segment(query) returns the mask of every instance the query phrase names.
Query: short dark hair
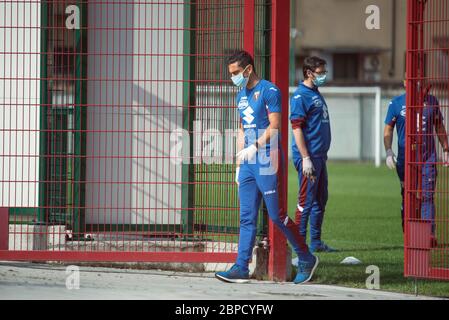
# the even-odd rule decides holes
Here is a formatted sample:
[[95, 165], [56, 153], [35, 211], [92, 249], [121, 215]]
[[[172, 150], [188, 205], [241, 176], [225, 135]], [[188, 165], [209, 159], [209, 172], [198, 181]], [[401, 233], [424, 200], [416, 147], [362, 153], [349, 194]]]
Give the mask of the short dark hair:
[[308, 70], [311, 70], [313, 72], [318, 68], [327, 64], [325, 60], [320, 58], [316, 56], [309, 56], [311, 57], [307, 57], [304, 59], [303, 68], [303, 75], [306, 80], [308, 78], [307, 73]]
[[247, 52], [243, 50], [242, 50], [234, 52], [231, 56], [228, 57], [227, 61], [227, 65], [234, 64], [232, 63], [238, 62], [239, 67], [243, 68], [243, 69], [247, 67], [248, 65], [252, 65], [252, 67], [254, 72], [256, 71], [253, 57]]

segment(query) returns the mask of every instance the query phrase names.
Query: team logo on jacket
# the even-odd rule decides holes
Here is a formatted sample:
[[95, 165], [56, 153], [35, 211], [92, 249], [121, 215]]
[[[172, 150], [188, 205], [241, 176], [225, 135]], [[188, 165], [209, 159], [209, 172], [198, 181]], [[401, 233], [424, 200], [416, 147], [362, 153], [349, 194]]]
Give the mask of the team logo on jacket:
[[242, 97], [239, 102], [238, 105], [238, 109], [244, 109], [248, 107], [249, 105], [247, 98], [248, 97]]
[[312, 99], [313, 100], [313, 104], [314, 104], [316, 108], [321, 108], [323, 106], [323, 102], [318, 96], [314, 96]]
[[252, 114], [254, 113], [254, 111], [250, 106], [242, 112], [245, 117], [243, 117], [243, 121], [244, 120], [248, 123], [246, 124], [251, 124], [255, 118]]
[[260, 91], [258, 91], [254, 93], [254, 100], [257, 101], [260, 95]]
[[402, 106], [401, 112], [400, 113], [402, 117], [405, 117], [406, 115], [406, 106]]

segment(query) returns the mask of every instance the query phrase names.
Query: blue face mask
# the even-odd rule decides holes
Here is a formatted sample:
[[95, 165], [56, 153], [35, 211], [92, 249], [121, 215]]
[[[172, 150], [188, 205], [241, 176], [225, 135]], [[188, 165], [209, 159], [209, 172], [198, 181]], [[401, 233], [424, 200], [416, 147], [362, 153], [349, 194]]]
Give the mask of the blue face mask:
[[248, 83], [249, 79], [249, 77], [244, 77], [243, 75], [247, 67], [242, 71], [242, 72], [237, 75], [231, 77], [231, 79], [235, 86], [240, 87], [246, 87]]
[[319, 87], [325, 84], [326, 82], [327, 74], [322, 74], [324, 75], [317, 75], [316, 74], [315, 79], [312, 80], [315, 86]]

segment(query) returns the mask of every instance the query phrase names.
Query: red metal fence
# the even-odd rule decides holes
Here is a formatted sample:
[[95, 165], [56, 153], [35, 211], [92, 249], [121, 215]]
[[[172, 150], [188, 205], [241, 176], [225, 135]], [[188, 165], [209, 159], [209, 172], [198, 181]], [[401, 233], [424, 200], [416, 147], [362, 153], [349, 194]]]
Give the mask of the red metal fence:
[[[150, 1], [97, 0], [89, 1], [18, 1], [0, 1], [0, 171], [0, 208], [0, 259], [17, 260], [226, 262], [235, 260], [239, 220], [237, 194], [234, 178], [235, 130], [239, 123], [234, 104], [236, 90], [230, 83], [224, 58], [235, 49], [245, 48], [255, 55], [257, 67], [263, 76], [276, 82], [288, 97], [288, 74], [289, 1], [245, 0]], [[285, 279], [285, 240], [260, 216], [260, 237], [269, 233], [271, 249], [269, 271], [271, 278]], [[284, 112], [283, 134], [287, 134], [288, 114]], [[286, 209], [286, 195], [282, 200]], [[286, 191], [286, 180], [281, 185]]]
[[406, 215], [405, 228], [405, 276], [421, 278], [449, 279], [449, 168], [445, 166], [445, 150], [449, 152], [447, 129], [449, 118], [449, 0], [408, 0], [407, 15], [407, 107], [406, 141], [405, 208]]

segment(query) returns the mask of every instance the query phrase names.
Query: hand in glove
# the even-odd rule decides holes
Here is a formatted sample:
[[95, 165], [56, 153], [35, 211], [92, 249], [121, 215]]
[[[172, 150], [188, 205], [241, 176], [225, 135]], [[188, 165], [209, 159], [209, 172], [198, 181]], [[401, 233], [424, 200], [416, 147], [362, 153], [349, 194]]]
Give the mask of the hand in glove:
[[246, 148], [245, 148], [239, 152], [238, 152], [236, 156], [238, 157], [241, 162], [243, 162], [247, 160], [250, 161], [253, 159], [257, 152], [257, 147], [253, 144]]
[[315, 179], [314, 174], [315, 169], [313, 165], [312, 161], [310, 157], [306, 157], [302, 159], [302, 168], [303, 174], [306, 178], [310, 178], [313, 181]]
[[389, 169], [395, 169], [396, 167], [396, 161], [397, 163], [396, 157], [394, 153], [391, 149], [388, 149], [387, 151], [386, 164]]

